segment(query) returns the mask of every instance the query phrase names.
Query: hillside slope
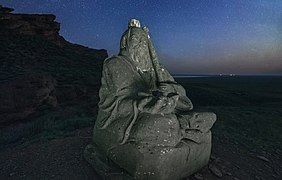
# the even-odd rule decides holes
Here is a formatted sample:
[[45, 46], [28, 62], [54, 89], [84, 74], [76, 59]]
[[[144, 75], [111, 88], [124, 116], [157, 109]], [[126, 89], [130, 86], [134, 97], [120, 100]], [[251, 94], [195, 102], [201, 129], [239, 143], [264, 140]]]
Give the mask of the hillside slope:
[[[33, 119], [33, 116], [41, 116], [42, 112], [46, 110], [55, 110], [67, 103], [69, 108], [80, 103], [84, 99], [96, 99], [100, 81], [102, 64], [104, 59], [108, 56], [106, 50], [97, 50], [70, 43], [54, 32], [58, 30], [59, 26], [57, 22], [53, 22], [58, 26], [54, 26], [55, 30], [51, 28], [51, 22], [47, 21], [45, 17], [53, 17], [50, 21], [54, 21], [54, 15], [41, 15], [11, 14], [10, 12], [0, 11], [0, 97], [1, 101], [0, 106], [0, 128], [20, 121]], [[43, 34], [42, 28], [48, 25]], [[20, 25], [16, 26], [19, 21]]]

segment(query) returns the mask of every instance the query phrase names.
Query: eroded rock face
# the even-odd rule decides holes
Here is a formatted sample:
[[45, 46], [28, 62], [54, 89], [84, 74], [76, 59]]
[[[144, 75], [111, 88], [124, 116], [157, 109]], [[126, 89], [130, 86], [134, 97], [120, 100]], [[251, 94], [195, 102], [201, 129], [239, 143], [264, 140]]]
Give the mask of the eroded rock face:
[[56, 17], [55, 15], [49, 14], [16, 14], [10, 13], [14, 10], [13, 9], [0, 6], [0, 27], [7, 30], [12, 31], [18, 34], [27, 35], [37, 35], [53, 41], [60, 45], [67, 43], [62, 36], [59, 35], [60, 27], [60, 23], [59, 23], [55, 21]]
[[53, 107], [57, 106], [57, 99], [55, 95], [55, 91], [56, 81], [51, 77], [40, 75], [30, 75], [22, 77], [7, 82], [1, 83], [0, 88], [0, 97], [1, 101], [0, 106], [0, 124], [8, 124], [15, 122], [20, 119], [24, 119], [38, 110], [41, 106], [49, 106]]
[[[12, 14], [13, 9], [0, 7], [0, 128], [11, 125], [15, 122], [34, 121], [44, 115], [46, 107], [57, 107], [48, 109], [48, 113], [51, 112], [59, 111], [56, 116], [59, 116], [61, 109], [68, 109], [67, 114], [94, 114], [93, 110], [97, 104], [84, 101], [90, 99], [97, 99], [103, 60], [108, 56], [106, 50], [102, 49], [98, 50], [67, 42], [59, 34], [60, 26], [55, 20], [55, 15]], [[72, 107], [85, 106], [82, 110]]]
[[14, 9], [6, 7], [3, 7], [1, 4], [0, 7], [0, 13], [9, 13], [13, 11], [14, 11]]

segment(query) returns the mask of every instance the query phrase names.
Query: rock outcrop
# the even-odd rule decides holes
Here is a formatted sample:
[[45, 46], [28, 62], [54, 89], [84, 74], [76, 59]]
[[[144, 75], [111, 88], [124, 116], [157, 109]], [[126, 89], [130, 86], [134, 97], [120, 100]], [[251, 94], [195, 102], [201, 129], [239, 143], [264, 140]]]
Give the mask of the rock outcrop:
[[0, 106], [0, 124], [12, 123], [20, 119], [24, 119], [30, 115], [36, 112], [41, 107], [45, 106], [49, 106], [56, 107], [57, 105], [57, 99], [55, 95], [55, 88], [56, 82], [53, 78], [44, 76], [24, 76], [7, 82], [0, 85], [0, 97], [1, 101]]
[[107, 51], [103, 49], [99, 50], [89, 48], [79, 45], [70, 43], [58, 34], [60, 29], [59, 23], [55, 22], [55, 15], [11, 14], [14, 9], [8, 8], [3, 8], [1, 5], [0, 10], [0, 127], [28, 120], [34, 120], [34, 117], [40, 117], [44, 111], [59, 111], [56, 109], [69, 109], [74, 112], [66, 112], [66, 114], [75, 114], [77, 110], [76, 106], [83, 106], [80, 113], [93, 115], [99, 88], [103, 61], [108, 56]]
[[12, 31], [15, 33], [23, 35], [36, 35], [41, 36], [49, 40], [51, 40], [60, 45], [64, 45], [68, 41], [65, 41], [63, 37], [59, 35], [60, 27], [60, 23], [59, 23], [55, 21], [56, 17], [55, 15], [49, 14], [16, 14], [12, 13], [13, 9], [11, 8], [4, 7], [0, 5], [0, 27], [7, 30]]
[[9, 13], [15, 10], [13, 8], [3, 7], [1, 4], [0, 6], [0, 13], [2, 14], [3, 13], [4, 14]]

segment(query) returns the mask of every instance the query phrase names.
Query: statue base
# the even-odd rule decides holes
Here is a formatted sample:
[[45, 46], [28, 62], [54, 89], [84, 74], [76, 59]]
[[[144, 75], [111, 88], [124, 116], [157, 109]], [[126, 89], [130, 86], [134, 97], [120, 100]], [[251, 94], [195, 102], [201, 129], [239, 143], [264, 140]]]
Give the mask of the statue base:
[[100, 152], [98, 147], [94, 144], [91, 144], [86, 147], [84, 154], [85, 159], [94, 167], [98, 174], [107, 180], [131, 180], [135, 179], [158, 180], [163, 180], [180, 179], [191, 175], [199, 170], [203, 167], [208, 164], [211, 152], [211, 133], [209, 130], [202, 138], [199, 144], [189, 140], [183, 140], [175, 147], [170, 147], [158, 146], [150, 147], [145, 144], [136, 144], [132, 142], [129, 142], [111, 149], [107, 157]]

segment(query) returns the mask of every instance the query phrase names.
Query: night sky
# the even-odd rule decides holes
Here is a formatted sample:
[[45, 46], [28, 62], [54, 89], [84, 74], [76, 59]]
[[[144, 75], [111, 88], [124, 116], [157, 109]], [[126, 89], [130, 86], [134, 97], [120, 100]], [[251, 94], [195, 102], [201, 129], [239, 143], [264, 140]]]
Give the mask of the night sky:
[[145, 25], [149, 27], [152, 38], [161, 61], [173, 74], [231, 74], [278, 74], [282, 75], [282, 0], [169, 0], [66, 0], [0, 0], [1, 5], [14, 8], [16, 13], [51, 13], [57, 15], [57, 21], [61, 23], [61, 35], [71, 42], [84, 45], [93, 48], [108, 50], [109, 55], [117, 54], [119, 50], [119, 42], [122, 34], [126, 29], [129, 18], [136, 18], [141, 21], [141, 25]]

